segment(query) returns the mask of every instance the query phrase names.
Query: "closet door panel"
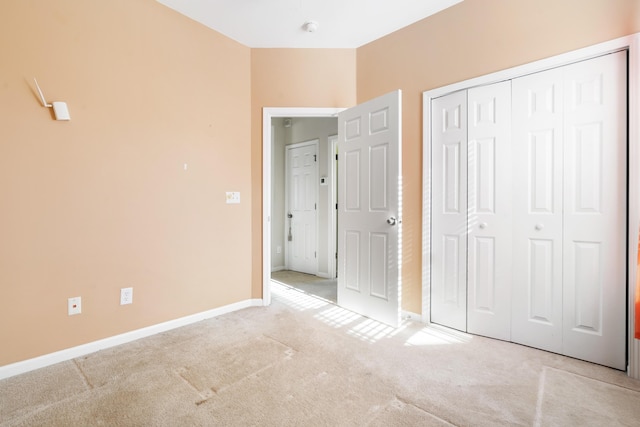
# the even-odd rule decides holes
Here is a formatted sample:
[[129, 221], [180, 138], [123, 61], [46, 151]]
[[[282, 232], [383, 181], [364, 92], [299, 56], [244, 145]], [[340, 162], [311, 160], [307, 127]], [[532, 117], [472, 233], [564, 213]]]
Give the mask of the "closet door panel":
[[446, 326], [466, 332], [467, 288], [466, 266], [467, 262], [467, 116], [466, 90], [432, 100], [432, 228], [431, 267], [431, 321]]
[[620, 52], [564, 67], [565, 90], [564, 101], [564, 211], [565, 215], [564, 238], [564, 336], [563, 354], [621, 369], [626, 367], [625, 345], [626, 279], [626, 152], [627, 148], [626, 121], [626, 52]]
[[511, 234], [512, 225], [511, 202], [511, 82], [507, 81], [468, 90], [469, 117], [468, 122], [468, 243], [468, 310], [467, 314], [468, 332], [506, 340], [510, 340], [512, 243]]
[[512, 80], [513, 128], [513, 224], [512, 246], [513, 250], [512, 323], [512, 341], [555, 352], [562, 351], [562, 235], [563, 221], [562, 190], [563, 144], [562, 121], [563, 93], [562, 70], [555, 69]]

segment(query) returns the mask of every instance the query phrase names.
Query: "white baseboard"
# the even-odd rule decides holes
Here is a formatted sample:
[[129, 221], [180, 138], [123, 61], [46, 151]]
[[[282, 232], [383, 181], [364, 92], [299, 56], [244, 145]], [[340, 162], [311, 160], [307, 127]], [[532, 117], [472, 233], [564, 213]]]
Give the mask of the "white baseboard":
[[276, 267], [272, 267], [271, 270], [272, 273], [275, 272], [286, 270], [286, 266], [278, 266]]
[[136, 340], [208, 319], [250, 307], [263, 306], [263, 299], [250, 299], [214, 309], [165, 322], [103, 339], [41, 356], [0, 367], [0, 380], [82, 356]]
[[401, 315], [402, 319], [407, 319], [420, 323], [424, 323], [421, 315], [416, 313], [406, 311], [402, 310]]

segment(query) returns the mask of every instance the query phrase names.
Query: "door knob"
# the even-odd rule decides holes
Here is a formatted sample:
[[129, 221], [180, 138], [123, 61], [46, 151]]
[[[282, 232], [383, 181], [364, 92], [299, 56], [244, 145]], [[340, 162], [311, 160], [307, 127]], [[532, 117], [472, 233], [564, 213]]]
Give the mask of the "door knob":
[[487, 223], [483, 222], [479, 224], [479, 228], [481, 229], [485, 229], [487, 227]]
[[537, 231], [541, 231], [544, 227], [544, 225], [539, 223], [535, 225], [535, 228]]
[[390, 217], [387, 219], [387, 223], [392, 226], [395, 226], [397, 223], [397, 219], [394, 217]]

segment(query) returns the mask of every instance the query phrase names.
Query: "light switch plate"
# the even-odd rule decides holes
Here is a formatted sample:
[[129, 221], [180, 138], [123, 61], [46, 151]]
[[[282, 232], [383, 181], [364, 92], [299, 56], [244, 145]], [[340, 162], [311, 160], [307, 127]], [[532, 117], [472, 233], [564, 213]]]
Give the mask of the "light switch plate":
[[240, 202], [240, 192], [226, 192], [226, 203], [229, 204], [239, 204]]

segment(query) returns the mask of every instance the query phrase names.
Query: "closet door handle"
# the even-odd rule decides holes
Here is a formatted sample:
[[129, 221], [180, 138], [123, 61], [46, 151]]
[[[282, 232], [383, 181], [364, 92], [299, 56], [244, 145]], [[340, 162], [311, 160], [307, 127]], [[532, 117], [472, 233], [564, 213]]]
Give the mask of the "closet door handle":
[[479, 228], [481, 229], [485, 229], [487, 228], [487, 224], [486, 222], [482, 222], [479, 224]]
[[544, 227], [544, 225], [540, 223], [539, 223], [535, 225], [535, 229], [538, 231], [541, 231]]

